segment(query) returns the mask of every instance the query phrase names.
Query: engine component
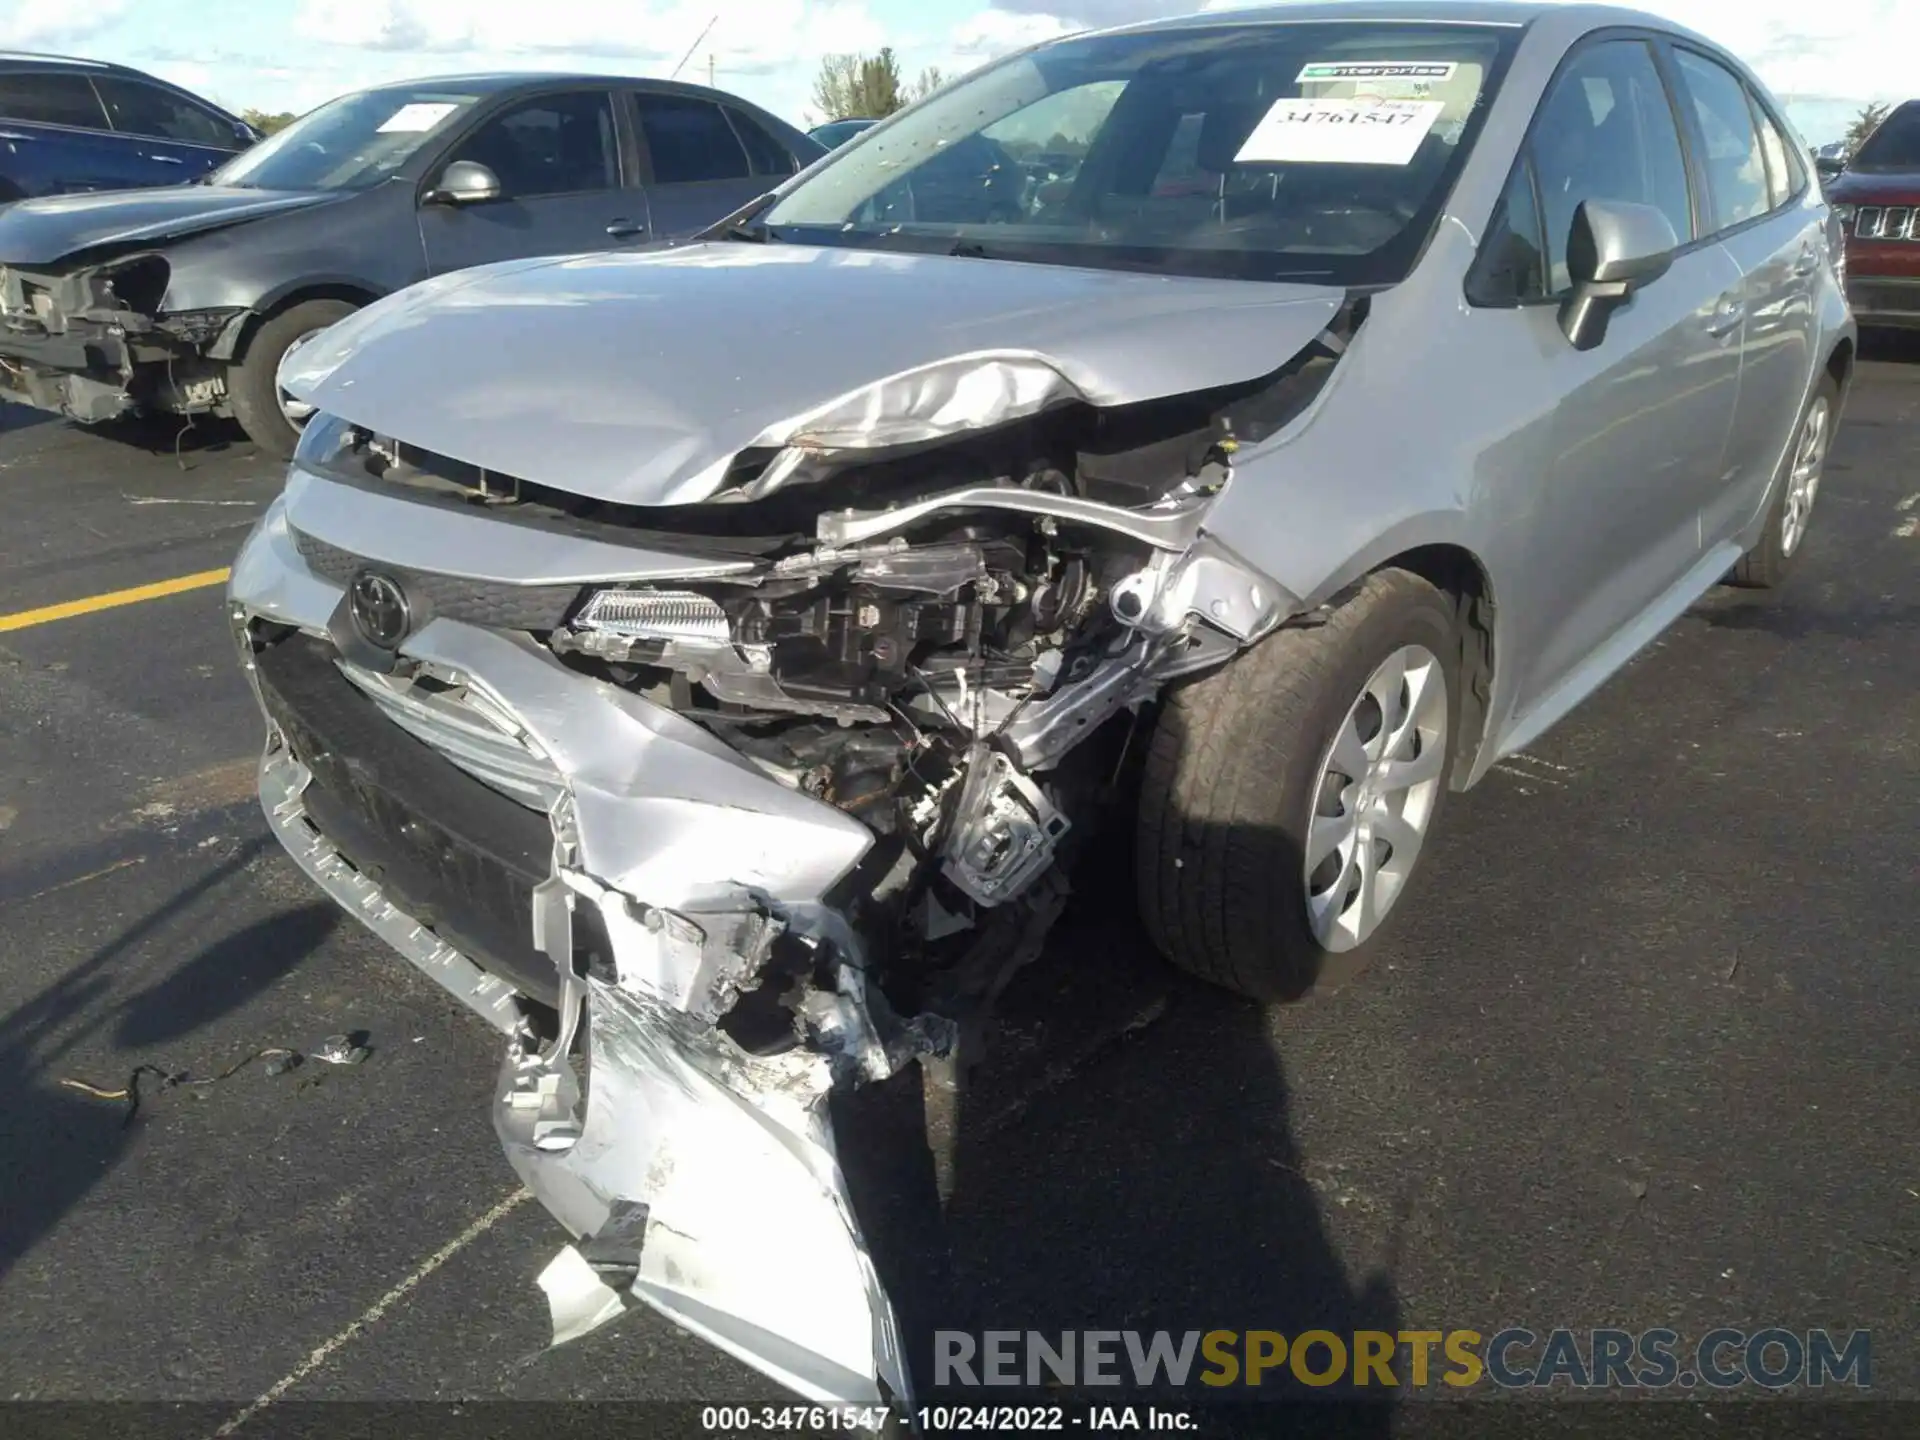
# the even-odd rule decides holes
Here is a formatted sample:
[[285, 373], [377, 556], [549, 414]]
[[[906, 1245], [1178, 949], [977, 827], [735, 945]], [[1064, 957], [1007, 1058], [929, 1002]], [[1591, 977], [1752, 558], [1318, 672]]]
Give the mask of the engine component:
[[1052, 863], [1055, 846], [1071, 825], [1036, 784], [1022, 774], [1006, 755], [978, 742], [972, 747], [942, 871], [950, 881], [976, 902], [989, 908], [1020, 893]]
[[1281, 616], [1299, 609], [1299, 600], [1281, 591], [1212, 536], [1203, 536], [1183, 554], [1156, 552], [1145, 567], [1119, 580], [1112, 588], [1110, 602], [1115, 617], [1129, 627], [1155, 634], [1170, 634], [1186, 625], [1190, 617], [1199, 617], [1244, 643], [1257, 638], [1273, 626]]

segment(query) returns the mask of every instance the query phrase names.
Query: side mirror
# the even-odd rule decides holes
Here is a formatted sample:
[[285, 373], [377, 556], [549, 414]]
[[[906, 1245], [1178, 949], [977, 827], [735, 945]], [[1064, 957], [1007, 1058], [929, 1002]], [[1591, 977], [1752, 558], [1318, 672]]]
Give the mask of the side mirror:
[[1817, 175], [1822, 182], [1830, 181], [1843, 173], [1845, 166], [1844, 161], [1839, 156], [1821, 155], [1814, 158], [1814, 167]]
[[1560, 308], [1560, 323], [1565, 334], [1576, 350], [1592, 350], [1604, 341], [1612, 313], [1640, 289], [1659, 279], [1671, 266], [1679, 241], [1670, 222], [1658, 208], [1629, 202], [1587, 200], [1575, 210], [1566, 251], [1572, 289]]
[[264, 138], [261, 132], [246, 121], [236, 121], [233, 126], [235, 139], [242, 149], [249, 148], [258, 143]]
[[496, 174], [487, 167], [475, 161], [457, 160], [447, 165], [435, 186], [424, 198], [427, 203], [457, 206], [476, 204], [501, 199], [505, 192]]

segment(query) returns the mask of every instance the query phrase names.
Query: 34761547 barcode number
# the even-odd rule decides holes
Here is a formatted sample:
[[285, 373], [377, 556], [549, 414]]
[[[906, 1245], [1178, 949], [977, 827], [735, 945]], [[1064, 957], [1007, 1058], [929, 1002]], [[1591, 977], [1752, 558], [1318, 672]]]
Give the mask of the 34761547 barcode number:
[[886, 1405], [790, 1405], [768, 1406], [704, 1406], [701, 1412], [702, 1429], [716, 1433], [789, 1432], [877, 1434], [885, 1428], [893, 1412]]
[[[765, 1406], [705, 1406], [701, 1413], [702, 1428], [710, 1432], [740, 1434], [752, 1432], [832, 1432], [874, 1435], [882, 1433], [894, 1415], [888, 1406], [839, 1406], [805, 1405]], [[1000, 1433], [1057, 1432], [1066, 1430], [1065, 1408], [1056, 1405], [946, 1406], [921, 1406], [912, 1416], [921, 1432], [931, 1434], [969, 1432]]]

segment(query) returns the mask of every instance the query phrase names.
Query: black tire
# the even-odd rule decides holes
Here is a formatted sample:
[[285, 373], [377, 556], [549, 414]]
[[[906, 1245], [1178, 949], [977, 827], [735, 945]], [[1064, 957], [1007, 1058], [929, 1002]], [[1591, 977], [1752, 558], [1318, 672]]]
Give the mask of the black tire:
[[1805, 436], [1807, 419], [1824, 399], [1828, 415], [1826, 435], [1828, 446], [1839, 416], [1840, 392], [1838, 381], [1830, 374], [1823, 376], [1800, 415], [1774, 483], [1763, 534], [1760, 540], [1738, 560], [1726, 580], [1740, 588], [1771, 589], [1783, 584], [1804, 547], [1805, 529], [1792, 550], [1785, 545], [1784, 530], [1789, 494], [1789, 478]]
[[1389, 568], [1372, 574], [1321, 623], [1281, 629], [1227, 666], [1175, 691], [1163, 704], [1142, 779], [1136, 838], [1136, 876], [1143, 923], [1160, 952], [1184, 971], [1255, 999], [1289, 1000], [1336, 987], [1360, 972], [1419, 884], [1420, 862], [1375, 934], [1357, 947], [1334, 956], [1321, 948], [1310, 923], [1302, 856], [1322, 761], [1351, 707], [1377, 668], [1403, 645], [1422, 644], [1439, 660], [1447, 685], [1447, 740], [1427, 844], [1439, 822], [1451, 773], [1461, 694], [1455, 607], [1450, 597], [1411, 572]]
[[234, 419], [263, 452], [280, 459], [291, 458], [300, 433], [282, 412], [275, 381], [281, 359], [296, 342], [352, 314], [357, 307], [341, 300], [319, 299], [299, 303], [268, 318], [257, 327], [240, 362], [228, 370], [228, 399]]

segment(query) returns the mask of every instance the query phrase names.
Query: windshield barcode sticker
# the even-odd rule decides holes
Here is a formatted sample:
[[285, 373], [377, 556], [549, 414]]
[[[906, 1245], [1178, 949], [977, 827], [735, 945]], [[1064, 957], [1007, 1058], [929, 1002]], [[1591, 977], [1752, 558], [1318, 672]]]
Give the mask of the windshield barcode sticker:
[[1400, 80], [1443, 81], [1453, 78], [1457, 66], [1451, 62], [1315, 62], [1305, 65], [1297, 77], [1297, 83], [1373, 80]]
[[379, 133], [418, 133], [430, 130], [459, 106], [452, 103], [412, 103], [403, 106], [378, 127]]
[[1275, 103], [1256, 125], [1235, 156], [1235, 164], [1352, 164], [1398, 166], [1409, 165], [1445, 108], [1444, 102], [1344, 98], [1340, 99], [1284, 99]]

